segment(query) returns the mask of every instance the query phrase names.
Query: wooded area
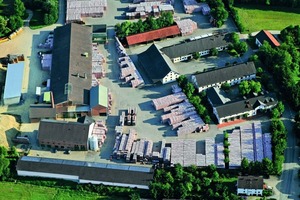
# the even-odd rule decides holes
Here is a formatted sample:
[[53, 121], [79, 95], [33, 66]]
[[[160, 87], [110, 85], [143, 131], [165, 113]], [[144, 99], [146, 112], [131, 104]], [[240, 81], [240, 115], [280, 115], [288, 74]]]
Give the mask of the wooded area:
[[0, 0], [0, 37], [6, 36], [19, 28], [23, 26], [23, 19], [22, 19], [25, 15], [25, 8], [23, 2], [20, 0], [15, 0], [12, 2]]

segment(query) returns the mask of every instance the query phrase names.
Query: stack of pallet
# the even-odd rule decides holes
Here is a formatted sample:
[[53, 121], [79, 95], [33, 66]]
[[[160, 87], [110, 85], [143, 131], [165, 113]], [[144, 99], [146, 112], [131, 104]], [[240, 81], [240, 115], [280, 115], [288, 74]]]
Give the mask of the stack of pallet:
[[104, 67], [105, 59], [103, 55], [100, 52], [96, 43], [93, 43], [92, 46], [92, 74], [98, 79], [105, 77], [105, 72]]
[[180, 30], [182, 36], [184, 36], [192, 34], [197, 28], [197, 23], [193, 21], [190, 19], [186, 19], [182, 20], [176, 21], [176, 23], [178, 26]]
[[178, 93], [169, 95], [159, 98], [152, 100], [154, 106], [156, 110], [159, 110], [172, 105], [180, 103], [184, 101], [187, 101], [187, 98], [185, 94], [181, 92]]
[[187, 167], [185, 166], [195, 165], [197, 164], [196, 159], [196, 141], [194, 140], [185, 139], [183, 140], [176, 140], [171, 143], [171, 163], [174, 164], [182, 164], [180, 165]]
[[148, 159], [149, 157], [150, 159], [152, 155], [153, 143], [151, 140], [147, 140], [146, 142], [145, 140], [145, 146], [144, 157]]
[[114, 148], [113, 153], [117, 158], [118, 159], [120, 159], [122, 157], [126, 158], [127, 154], [130, 154], [132, 147], [133, 144], [137, 134], [135, 130], [131, 129], [130, 128], [129, 134], [124, 134], [124, 133], [117, 136], [116, 136]]
[[205, 158], [206, 160], [206, 155], [202, 154], [196, 154], [196, 166], [206, 166], [206, 161]]
[[209, 139], [205, 139], [205, 151], [206, 159], [206, 163], [207, 167], [209, 165], [213, 165], [217, 164], [215, 162], [215, 144], [214, 139], [208, 138]]
[[152, 153], [153, 142], [144, 138], [137, 140], [133, 142], [131, 150], [129, 156], [127, 153], [126, 162], [132, 162], [134, 163], [140, 161], [144, 161], [150, 159], [151, 159]]
[[254, 153], [254, 160], [257, 161], [262, 162], [264, 156], [263, 153], [263, 148], [262, 133], [261, 124], [259, 123], [253, 123], [254, 139], [254, 143], [253, 147]]
[[263, 136], [263, 148], [264, 158], [268, 158], [268, 159], [272, 160], [272, 152], [271, 148], [272, 150], [271, 138], [271, 134], [269, 133], [264, 133]]
[[137, 115], [137, 108], [128, 108], [127, 115], [126, 113], [125, 119], [126, 125], [132, 126], [136, 125]]
[[98, 147], [101, 147], [103, 145], [106, 138], [107, 128], [104, 122], [102, 121], [96, 121], [92, 131], [92, 136], [95, 135], [97, 137], [98, 141]]
[[240, 130], [235, 128], [231, 134], [229, 134], [228, 141], [230, 145], [229, 148], [230, 153], [229, 154], [229, 161], [230, 159], [229, 166], [231, 168], [236, 168], [240, 166], [241, 164], [242, 159], [241, 158], [241, 143], [240, 138], [241, 140]]
[[224, 168], [225, 166], [225, 165], [224, 158], [225, 160], [224, 151], [224, 147], [223, 143], [217, 143], [216, 146], [216, 166], [219, 168]]
[[253, 137], [252, 124], [246, 124], [248, 125], [243, 125], [241, 128], [241, 142], [242, 158], [246, 158], [250, 161], [256, 161], [254, 160], [253, 143]]

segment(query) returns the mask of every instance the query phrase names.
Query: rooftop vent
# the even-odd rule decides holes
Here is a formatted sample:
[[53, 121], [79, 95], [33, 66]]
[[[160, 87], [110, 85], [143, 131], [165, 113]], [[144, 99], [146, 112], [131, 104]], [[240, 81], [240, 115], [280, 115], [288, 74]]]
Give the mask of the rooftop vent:
[[88, 52], [85, 52], [81, 54], [81, 56], [86, 57], [90, 56], [88, 54]]

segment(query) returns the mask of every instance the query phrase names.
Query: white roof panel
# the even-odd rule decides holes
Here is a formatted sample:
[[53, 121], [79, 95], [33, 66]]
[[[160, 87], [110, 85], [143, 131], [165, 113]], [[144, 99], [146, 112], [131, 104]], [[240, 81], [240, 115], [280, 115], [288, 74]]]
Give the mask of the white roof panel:
[[4, 93], [4, 99], [12, 98], [21, 96], [22, 90], [23, 77], [24, 71], [24, 66], [25, 68], [24, 62], [18, 62], [20, 63], [8, 64], [6, 77]]

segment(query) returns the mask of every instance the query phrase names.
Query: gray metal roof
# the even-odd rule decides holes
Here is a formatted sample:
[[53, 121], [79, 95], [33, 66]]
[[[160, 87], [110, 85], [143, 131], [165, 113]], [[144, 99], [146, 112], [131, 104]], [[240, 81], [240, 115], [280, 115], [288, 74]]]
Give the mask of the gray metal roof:
[[54, 31], [54, 38], [51, 77], [51, 84], [50, 88], [53, 93], [54, 101], [55, 104], [71, 101], [75, 104], [88, 105], [89, 91], [92, 81], [91, 75], [92, 71], [92, 52], [91, 27], [81, 25], [73, 23], [71, 23], [64, 26], [56, 28]]
[[263, 179], [262, 177], [248, 176], [239, 176], [238, 179], [237, 187], [239, 188], [252, 189], [263, 189]]
[[256, 70], [255, 66], [253, 62], [246, 62], [248, 63], [243, 63], [227, 67], [225, 67], [219, 68], [194, 75], [197, 81], [198, 87], [201, 87], [209, 85], [216, 83], [223, 82], [229, 80], [235, 79], [236, 78], [240, 78], [244, 76], [253, 75], [251, 74], [256, 74]]
[[160, 51], [158, 45], [154, 44], [152, 44], [147, 50], [139, 54], [138, 57], [139, 61], [142, 65], [148, 75], [153, 81], [163, 79], [169, 72], [173, 71], [178, 73], [175, 67], [170, 59]]
[[4, 96], [3, 98], [5, 99], [17, 97], [20, 97], [22, 92], [23, 76], [24, 72], [25, 64], [24, 62], [17, 62], [19, 63], [9, 64], [8, 63], [6, 78], [5, 83]]
[[206, 50], [210, 50], [210, 49], [222, 46], [227, 46], [230, 42], [230, 34], [226, 34], [228, 35], [216, 35], [208, 37], [190, 41], [170, 46], [162, 48], [161, 51], [165, 53], [169, 58], [175, 58], [202, 51]]

